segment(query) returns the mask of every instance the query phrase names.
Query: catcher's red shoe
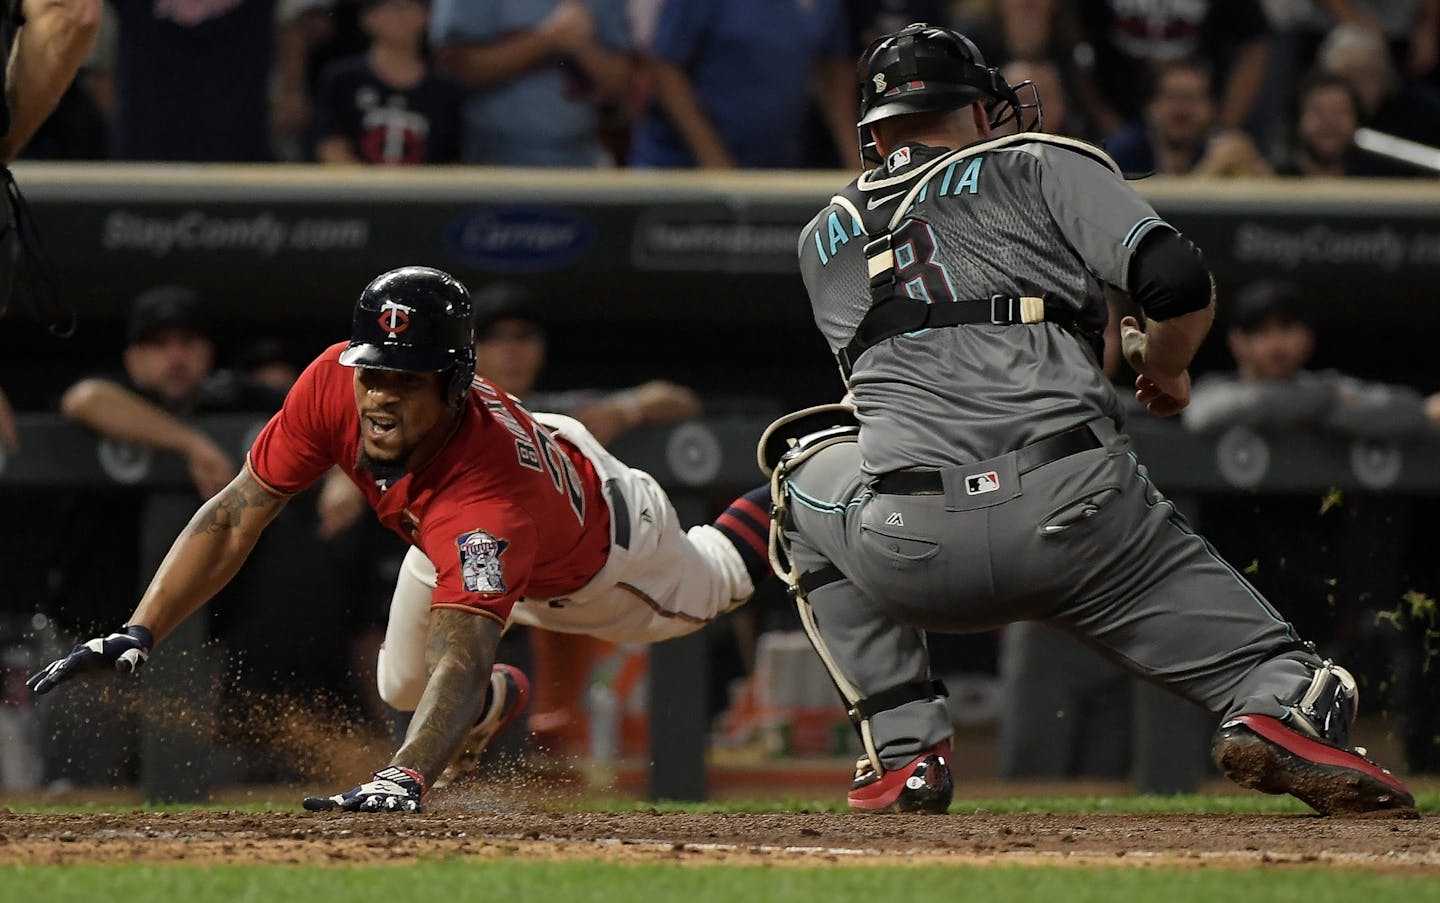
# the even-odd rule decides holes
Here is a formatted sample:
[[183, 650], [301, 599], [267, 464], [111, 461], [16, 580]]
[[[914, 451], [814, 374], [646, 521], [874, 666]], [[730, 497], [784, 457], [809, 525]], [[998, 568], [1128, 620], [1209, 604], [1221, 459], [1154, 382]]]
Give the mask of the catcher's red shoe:
[[496, 735], [520, 716], [528, 702], [530, 687], [528, 679], [522, 671], [508, 664], [495, 664], [492, 669], [487, 705], [476, 724], [471, 728], [457, 757], [431, 785], [432, 790], [443, 788], [470, 774], [477, 766], [481, 753]]
[[918, 756], [905, 766], [878, 774], [868, 756], [857, 759], [855, 776], [848, 797], [849, 808], [871, 812], [906, 812], [943, 813], [947, 811], [953, 796], [953, 778], [948, 763], [951, 743], [947, 740]]
[[1222, 724], [1216, 735], [1212, 751], [1215, 761], [1226, 775], [1243, 786], [1272, 794], [1288, 793], [1304, 801], [1322, 815], [1388, 814], [1404, 818], [1418, 817], [1413, 797], [1403, 783], [1389, 771], [1365, 757], [1363, 749], [1342, 747], [1295, 731], [1276, 718], [1257, 714], [1242, 714]]

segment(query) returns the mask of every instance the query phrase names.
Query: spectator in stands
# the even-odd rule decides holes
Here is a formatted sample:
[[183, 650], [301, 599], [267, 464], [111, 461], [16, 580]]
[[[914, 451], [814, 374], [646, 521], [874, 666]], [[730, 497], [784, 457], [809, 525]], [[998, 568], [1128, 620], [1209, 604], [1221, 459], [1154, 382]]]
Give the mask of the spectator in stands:
[[1269, 35], [1268, 22], [1259, 0], [1198, 0], [1192, 2], [1139, 4], [1125, 0], [1079, 0], [1076, 4], [1087, 48], [1081, 54], [1099, 90], [1079, 97], [1088, 106], [1087, 113], [1101, 135], [1112, 136], [1142, 115], [1146, 102], [1146, 89], [1155, 66], [1191, 57], [1205, 60], [1226, 75], [1217, 114], [1218, 123], [1226, 129], [1241, 129], [1249, 118], [1265, 76]]
[[595, 167], [613, 162], [596, 136], [602, 104], [622, 102], [631, 83], [630, 45], [624, 0], [434, 0], [430, 32], [439, 68], [456, 80], [466, 93], [463, 115], [461, 155], [464, 161], [497, 165]]
[[[1440, 148], [1440, 92], [1427, 84], [1403, 82], [1392, 64], [1384, 39], [1375, 32], [1359, 26], [1341, 25], [1334, 29], [1321, 45], [1316, 61], [1318, 69], [1345, 77], [1354, 87], [1361, 104], [1361, 124], [1375, 130]], [[1356, 159], [1356, 169], [1359, 174], [1402, 176], [1415, 174], [1410, 167], [1369, 154]]]
[[1236, 425], [1293, 427], [1306, 424], [1357, 436], [1392, 438], [1420, 434], [1440, 425], [1440, 393], [1424, 396], [1408, 387], [1363, 381], [1335, 371], [1305, 370], [1315, 347], [1315, 334], [1306, 317], [1304, 297], [1294, 285], [1265, 281], [1247, 286], [1236, 299], [1226, 340], [1239, 368], [1235, 374], [1208, 374], [1195, 382], [1189, 407], [1182, 413], [1182, 423], [1191, 430], [1210, 430]]
[[662, 168], [793, 168], [803, 165], [808, 98], [813, 84], [839, 160], [854, 161], [856, 106], [851, 38], [841, 0], [775, 3], [770, 0], [666, 0], [647, 59], [652, 97], [636, 128], [631, 153], [632, 166]]
[[364, 0], [361, 23], [372, 42], [366, 54], [334, 62], [322, 73], [317, 95], [315, 158], [326, 163], [422, 164], [454, 162], [459, 155], [461, 93], [452, 82], [432, 71], [422, 52], [429, 13], [427, 0]]
[[1355, 146], [1355, 134], [1359, 125], [1360, 103], [1353, 86], [1341, 76], [1324, 72], [1313, 72], [1302, 81], [1297, 91], [1292, 128], [1293, 139], [1289, 158], [1277, 168], [1277, 175], [1340, 177], [1361, 174], [1356, 162], [1359, 152]]
[[532, 410], [569, 414], [582, 422], [603, 443], [611, 442], [623, 432], [646, 424], [670, 422], [693, 418], [701, 412], [700, 400], [691, 389], [660, 379], [618, 391], [584, 390], [557, 392], [534, 391], [546, 363], [546, 334], [542, 309], [530, 292], [514, 284], [498, 283], [475, 294], [477, 372], [519, 398]]
[[[150, 0], [110, 0], [118, 28], [113, 72], [114, 111], [110, 139], [110, 155], [115, 160], [254, 162], [271, 160], [272, 113], [279, 114], [279, 131], [298, 131], [307, 114], [303, 77], [303, 47], [290, 39], [279, 43], [286, 55], [277, 59], [277, 31], [285, 31], [291, 23], [277, 23], [277, 0], [242, 0], [218, 3], [207, 0], [177, 0], [157, 3]], [[279, 73], [272, 107], [272, 71]]]
[[1269, 173], [1269, 168], [1248, 136], [1238, 130], [1217, 128], [1216, 110], [1212, 92], [1211, 67], [1204, 61], [1194, 58], [1161, 64], [1154, 73], [1154, 88], [1145, 109], [1144, 121], [1135, 124], [1109, 141], [1107, 148], [1124, 172], [1136, 174], [1155, 173], [1171, 175], [1260, 175]]
[[247, 410], [269, 413], [278, 409], [282, 397], [227, 372], [214, 372], [214, 346], [206, 330], [198, 296], [187, 288], [168, 286], [150, 289], [135, 298], [128, 327], [123, 376], [85, 377], [69, 388], [60, 400], [63, 414], [117, 441], [136, 442], [184, 457], [199, 495], [208, 499], [235, 475], [239, 464], [206, 434], [186, 421], [192, 416], [209, 412]]

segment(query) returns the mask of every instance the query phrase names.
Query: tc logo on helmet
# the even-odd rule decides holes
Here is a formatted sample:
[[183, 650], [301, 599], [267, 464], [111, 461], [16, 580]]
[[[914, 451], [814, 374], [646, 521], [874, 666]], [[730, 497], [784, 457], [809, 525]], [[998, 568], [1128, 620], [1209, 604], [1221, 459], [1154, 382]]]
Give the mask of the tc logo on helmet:
[[387, 330], [389, 338], [395, 338], [408, 328], [410, 315], [415, 309], [392, 301], [385, 301], [381, 307], [381, 314], [378, 321], [381, 328]]

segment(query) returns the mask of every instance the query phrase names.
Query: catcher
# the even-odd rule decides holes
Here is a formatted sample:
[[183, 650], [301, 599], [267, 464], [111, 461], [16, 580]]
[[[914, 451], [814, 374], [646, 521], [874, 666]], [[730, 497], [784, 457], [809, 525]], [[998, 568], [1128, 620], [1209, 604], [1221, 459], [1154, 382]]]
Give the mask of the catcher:
[[522, 710], [529, 688], [521, 671], [494, 663], [496, 644], [508, 620], [622, 642], [652, 642], [691, 632], [749, 599], [756, 579], [767, 572], [765, 525], [745, 513], [769, 508], [768, 488], [751, 492], [722, 516], [720, 525], [680, 529], [676, 512], [653, 478], [611, 457], [577, 421], [559, 416], [532, 416], [516, 400], [475, 375], [470, 295], [461, 283], [437, 269], [408, 267], [384, 273], [364, 289], [355, 307], [351, 341], [331, 346], [307, 368], [256, 440], [239, 475], [198, 510], [163, 562], [127, 623], [118, 632], [84, 642], [28, 679], [34, 693], [43, 693], [85, 671], [134, 672], [144, 664], [152, 647], [231, 580], [285, 501], [338, 465], [356, 483], [383, 523], [412, 543], [396, 587], [377, 669], [380, 696], [399, 710], [415, 712], [403, 743], [374, 779], [334, 796], [308, 798], [305, 808], [360, 811], [418, 811], [427, 789], [463, 751], [473, 756]]
[[801, 234], [800, 263], [815, 317], [853, 395], [854, 409], [813, 412], [772, 425], [761, 458], [775, 473], [777, 564], [796, 592], [802, 623], [842, 694], [865, 747], [848, 798], [856, 810], [944, 811], [951, 801], [950, 715], [929, 669], [926, 631], [974, 632], [1021, 620], [1042, 620], [1080, 638], [1137, 674], [1221, 715], [1212, 750], [1221, 771], [1245, 787], [1297, 796], [1323, 814], [1416, 814], [1406, 785], [1350, 742], [1359, 694], [1351, 673], [1325, 659], [1175, 512], [1131, 452], [1118, 399], [1099, 367], [1107, 287], [1130, 294], [1147, 321], [1121, 320], [1122, 351], [1138, 374], [1135, 398], [1157, 416], [1176, 415], [1190, 401], [1189, 363], [1211, 323], [1214, 286], [1198, 250], [1130, 188], [1105, 152], [1079, 141], [1027, 132], [1000, 137], [995, 132], [1040, 105], [987, 66], [972, 41], [957, 32], [918, 23], [877, 40], [860, 60], [861, 154], [872, 167], [839, 192]]

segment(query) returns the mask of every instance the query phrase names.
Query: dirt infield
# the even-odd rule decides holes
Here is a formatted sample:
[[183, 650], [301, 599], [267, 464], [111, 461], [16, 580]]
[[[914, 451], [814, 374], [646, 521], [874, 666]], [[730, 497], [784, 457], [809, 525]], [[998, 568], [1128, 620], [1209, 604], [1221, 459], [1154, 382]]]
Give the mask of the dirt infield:
[[378, 815], [289, 812], [262, 814], [215, 811], [96, 814], [0, 814], [0, 865], [116, 862], [344, 865], [401, 863], [420, 858], [515, 858], [537, 860], [603, 859], [616, 861], [787, 865], [928, 863], [1105, 864], [1138, 866], [1345, 866], [1407, 872], [1440, 870], [1440, 817], [1411, 820], [1335, 820], [1308, 816], [1046, 815], [951, 814], [944, 816], [885, 816], [824, 813], [712, 814], [643, 812], [609, 813], [553, 811], [480, 797], [437, 804], [425, 813]]

